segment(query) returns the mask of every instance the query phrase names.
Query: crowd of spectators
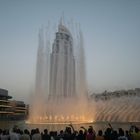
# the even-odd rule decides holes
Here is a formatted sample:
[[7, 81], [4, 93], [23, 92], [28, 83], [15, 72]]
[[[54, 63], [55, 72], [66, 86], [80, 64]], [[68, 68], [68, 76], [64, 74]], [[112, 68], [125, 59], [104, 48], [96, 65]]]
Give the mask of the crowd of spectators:
[[47, 132], [49, 131], [46, 129], [42, 132], [37, 128], [29, 131], [28, 129], [22, 130], [15, 126], [12, 129], [8, 130], [4, 129], [0, 129], [0, 140], [140, 140], [140, 132], [139, 128], [135, 126], [131, 126], [129, 130], [125, 130], [125, 131], [121, 128], [117, 129], [119, 130], [114, 130], [110, 124], [109, 123], [109, 127], [103, 132], [104, 131], [100, 130], [97, 132], [94, 130], [92, 126], [89, 126], [88, 129], [87, 129], [83, 127], [80, 128], [79, 132], [75, 130], [73, 126], [71, 125], [70, 125], [64, 129], [66, 130], [61, 130], [60, 132], [54, 131]]

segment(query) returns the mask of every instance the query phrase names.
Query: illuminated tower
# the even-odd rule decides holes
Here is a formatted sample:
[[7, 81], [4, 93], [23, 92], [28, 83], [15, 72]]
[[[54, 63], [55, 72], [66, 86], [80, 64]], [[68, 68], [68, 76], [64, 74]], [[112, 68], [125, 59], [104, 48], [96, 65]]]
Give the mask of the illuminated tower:
[[56, 32], [56, 36], [52, 47], [52, 52], [50, 55], [50, 81], [49, 86], [50, 84], [49, 93], [49, 97], [52, 98], [60, 98], [73, 97], [76, 95], [75, 84], [75, 61], [73, 53], [73, 40], [72, 36], [70, 32], [61, 22], [58, 27], [58, 32]]

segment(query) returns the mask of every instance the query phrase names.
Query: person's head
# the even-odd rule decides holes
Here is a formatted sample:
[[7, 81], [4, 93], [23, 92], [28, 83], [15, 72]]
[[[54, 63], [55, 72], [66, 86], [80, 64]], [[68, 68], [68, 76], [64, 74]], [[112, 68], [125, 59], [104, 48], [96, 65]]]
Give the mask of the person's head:
[[83, 130], [79, 130], [79, 134], [82, 135], [83, 134]]
[[36, 128], [35, 131], [36, 133], [40, 133], [39, 128]]
[[17, 133], [17, 128], [14, 127], [13, 130], [14, 133]]
[[102, 130], [99, 130], [98, 133], [99, 136], [102, 136], [103, 133]]
[[63, 134], [64, 133], [63, 130], [60, 130], [60, 134]]
[[118, 136], [118, 134], [116, 130], [113, 130], [112, 134], [114, 135], [112, 136]]
[[119, 134], [120, 136], [124, 136], [124, 130], [121, 128], [119, 128]]
[[15, 131], [19, 134], [21, 134], [21, 130], [19, 128]]
[[136, 126], [135, 128], [135, 132], [138, 133], [139, 131], [139, 130]]
[[72, 134], [71, 133], [71, 127], [66, 127], [66, 133]]
[[44, 134], [48, 134], [48, 130], [46, 129], [44, 129]]
[[29, 132], [26, 128], [24, 131], [25, 134], [29, 134]]
[[93, 129], [92, 128], [88, 128], [88, 133], [93, 133]]

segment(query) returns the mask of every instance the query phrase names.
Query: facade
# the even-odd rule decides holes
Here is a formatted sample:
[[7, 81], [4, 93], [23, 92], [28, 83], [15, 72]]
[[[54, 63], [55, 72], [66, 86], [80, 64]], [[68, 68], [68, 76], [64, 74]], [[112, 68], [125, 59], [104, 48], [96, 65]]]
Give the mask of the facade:
[[27, 118], [28, 114], [28, 108], [27, 104], [26, 106], [24, 102], [20, 101], [11, 100], [12, 98], [12, 97], [8, 95], [8, 90], [2, 89], [0, 89], [0, 120], [22, 120]]
[[10, 100], [9, 99], [13, 98], [10, 96], [8, 96], [8, 91], [4, 89], [0, 89], [0, 118], [3, 119], [9, 118], [7, 117], [13, 114], [12, 107], [10, 103]]
[[60, 23], [58, 27], [58, 31], [56, 34], [56, 36], [53, 45], [52, 52], [50, 55], [50, 73], [49, 92], [49, 98], [60, 98], [73, 97], [76, 95], [75, 84], [75, 61], [73, 53], [73, 41], [72, 36], [70, 32], [65, 26]]

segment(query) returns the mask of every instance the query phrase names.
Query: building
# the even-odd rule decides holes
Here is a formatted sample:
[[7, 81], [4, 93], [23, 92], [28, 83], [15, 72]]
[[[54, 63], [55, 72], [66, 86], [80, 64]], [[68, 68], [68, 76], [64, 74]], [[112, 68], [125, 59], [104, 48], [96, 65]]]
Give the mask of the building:
[[76, 95], [75, 86], [75, 61], [73, 51], [73, 40], [72, 36], [70, 32], [61, 22], [58, 27], [58, 31], [56, 34], [56, 36], [53, 45], [52, 52], [50, 58], [50, 77], [49, 98], [60, 98], [73, 97]]
[[22, 101], [11, 100], [12, 98], [12, 97], [8, 95], [8, 90], [4, 89], [0, 89], [0, 120], [23, 120], [27, 118], [28, 114], [28, 105], [27, 105]]

